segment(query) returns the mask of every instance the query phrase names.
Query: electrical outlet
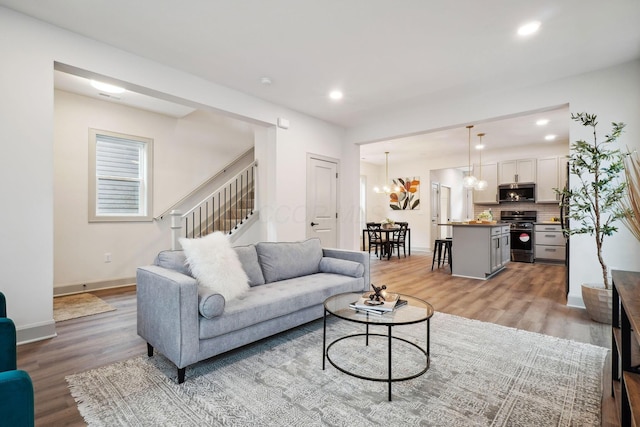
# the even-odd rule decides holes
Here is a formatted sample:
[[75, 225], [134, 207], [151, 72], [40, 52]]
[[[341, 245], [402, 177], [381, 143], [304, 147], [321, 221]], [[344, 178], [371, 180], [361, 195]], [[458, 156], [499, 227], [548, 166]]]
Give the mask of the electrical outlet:
[[104, 262], [106, 263], [110, 263], [111, 261], [111, 253], [105, 253], [104, 256]]

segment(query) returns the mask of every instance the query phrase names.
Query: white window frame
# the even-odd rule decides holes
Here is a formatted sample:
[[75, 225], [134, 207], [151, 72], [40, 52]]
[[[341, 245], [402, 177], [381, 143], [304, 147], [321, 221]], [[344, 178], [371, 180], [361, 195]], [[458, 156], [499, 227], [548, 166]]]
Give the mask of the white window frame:
[[[89, 129], [89, 211], [89, 222], [130, 222], [153, 221], [152, 209], [153, 203], [152, 197], [153, 193], [153, 139], [94, 129]], [[135, 178], [98, 176], [97, 169], [97, 150], [98, 140], [101, 135], [118, 140], [122, 140], [122, 144], [138, 144], [140, 148], [139, 176]], [[140, 190], [138, 208], [138, 213], [133, 215], [129, 214], [99, 212], [98, 203], [98, 185], [101, 178], [132, 180], [140, 182]]]

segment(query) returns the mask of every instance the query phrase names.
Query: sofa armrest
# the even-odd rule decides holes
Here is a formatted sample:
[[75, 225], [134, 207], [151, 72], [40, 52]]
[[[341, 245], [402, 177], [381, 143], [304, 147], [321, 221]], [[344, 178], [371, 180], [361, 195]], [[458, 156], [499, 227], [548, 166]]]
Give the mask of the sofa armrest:
[[30, 377], [25, 371], [19, 370], [14, 370], [0, 373], [0, 424], [10, 426], [34, 426], [35, 421], [34, 400], [34, 392], [32, 382]]
[[198, 286], [197, 281], [193, 278], [172, 270], [157, 266], [146, 266], [137, 269], [137, 331], [140, 336], [175, 364], [178, 368], [182, 368], [198, 361], [199, 337]]
[[368, 252], [357, 251], [353, 251], [341, 249], [333, 249], [323, 248], [323, 256], [330, 257], [352, 261], [357, 262], [363, 265], [364, 269], [363, 279], [364, 279], [363, 287], [362, 291], [367, 291], [370, 287], [370, 258]]

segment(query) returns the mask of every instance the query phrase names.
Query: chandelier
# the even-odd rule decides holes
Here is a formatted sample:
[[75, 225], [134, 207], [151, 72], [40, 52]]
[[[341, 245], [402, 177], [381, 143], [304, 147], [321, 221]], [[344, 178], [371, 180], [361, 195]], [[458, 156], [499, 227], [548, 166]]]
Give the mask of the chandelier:
[[389, 194], [393, 192], [399, 192], [400, 190], [398, 186], [394, 184], [393, 188], [388, 185], [389, 181], [388, 174], [388, 156], [389, 152], [385, 152], [385, 183], [382, 187], [378, 186], [374, 186], [373, 191], [380, 194]]
[[477, 135], [480, 140], [478, 145], [476, 145], [476, 149], [480, 151], [479, 170], [479, 179], [473, 188], [476, 190], [481, 191], [485, 190], [488, 186], [487, 181], [483, 179], [482, 174], [482, 150], [484, 149], [484, 145], [482, 143], [482, 138], [486, 133], [478, 133]]
[[475, 126], [471, 125], [465, 126], [468, 130], [468, 173], [463, 179], [463, 186], [468, 189], [474, 188], [478, 181], [476, 177], [472, 175], [471, 166], [471, 129]]

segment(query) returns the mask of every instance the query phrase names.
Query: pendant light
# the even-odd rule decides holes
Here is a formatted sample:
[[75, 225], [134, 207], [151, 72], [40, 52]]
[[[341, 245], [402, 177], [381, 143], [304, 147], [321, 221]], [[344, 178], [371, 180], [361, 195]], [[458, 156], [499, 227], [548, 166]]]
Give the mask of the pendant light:
[[482, 143], [482, 137], [486, 134], [484, 133], [479, 133], [476, 135], [480, 138], [479, 144], [475, 147], [480, 151], [479, 170], [479, 179], [474, 188], [474, 189], [478, 191], [482, 191], [486, 189], [488, 185], [487, 181], [483, 179], [482, 174], [482, 150], [484, 149], [484, 145]]
[[381, 189], [379, 186], [374, 186], [373, 190], [377, 193], [382, 194], [389, 194], [393, 192], [397, 192], [401, 190], [399, 188], [396, 184], [393, 188], [393, 189], [389, 186], [388, 169], [388, 158], [389, 152], [385, 152], [385, 179], [384, 184]]
[[463, 186], [468, 189], [473, 189], [477, 182], [478, 181], [476, 177], [472, 175], [471, 166], [471, 129], [475, 126], [471, 125], [465, 126], [468, 130], [468, 174], [463, 179]]

